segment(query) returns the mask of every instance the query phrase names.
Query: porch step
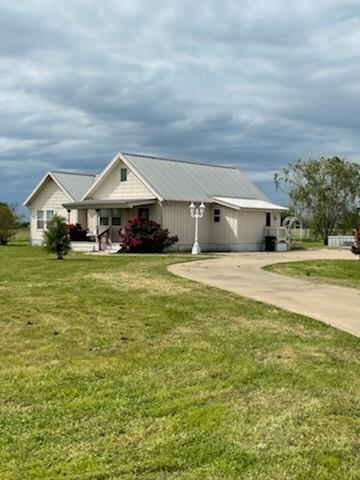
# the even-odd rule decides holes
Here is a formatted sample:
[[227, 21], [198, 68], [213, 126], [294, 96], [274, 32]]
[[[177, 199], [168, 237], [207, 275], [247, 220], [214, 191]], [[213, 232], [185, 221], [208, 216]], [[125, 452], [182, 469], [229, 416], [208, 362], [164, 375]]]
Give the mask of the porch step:
[[112, 243], [106, 247], [106, 251], [110, 252], [111, 253], [118, 253], [121, 248], [121, 244], [117, 242], [114, 242]]

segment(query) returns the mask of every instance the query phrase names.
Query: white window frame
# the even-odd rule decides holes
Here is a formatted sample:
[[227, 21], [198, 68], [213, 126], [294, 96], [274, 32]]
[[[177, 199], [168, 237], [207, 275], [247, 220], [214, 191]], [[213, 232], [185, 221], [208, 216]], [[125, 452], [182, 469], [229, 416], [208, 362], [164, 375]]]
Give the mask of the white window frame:
[[45, 211], [41, 209], [40, 209], [36, 211], [36, 215], [37, 229], [40, 230], [44, 230], [45, 228]]
[[47, 226], [47, 223], [52, 219], [55, 214], [55, 210], [50, 210], [38, 209], [36, 215], [37, 229], [40, 230], [45, 230]]
[[[114, 226], [121, 226], [121, 217], [122, 217], [121, 213], [121, 209], [112, 209], [111, 212], [111, 225]], [[114, 223], [114, 219], [118, 220], [118, 222]]]
[[[99, 220], [100, 226], [110, 226], [110, 215], [109, 209], [100, 209], [99, 216]], [[106, 218], [106, 222], [105, 220]]]
[[47, 223], [47, 222], [51, 220], [55, 214], [55, 211], [53, 210], [46, 210], [46, 225]]
[[271, 212], [266, 212], [265, 217], [266, 217], [265, 219], [265, 223], [266, 227], [271, 227], [272, 225], [272, 216]]
[[[126, 182], [128, 178], [128, 171], [126, 167], [121, 167], [120, 170], [120, 180], [121, 184], [122, 182]], [[123, 175], [124, 173], [124, 177], [123, 179]]]
[[220, 223], [221, 221], [221, 209], [219, 208], [214, 208], [213, 211], [213, 223]]

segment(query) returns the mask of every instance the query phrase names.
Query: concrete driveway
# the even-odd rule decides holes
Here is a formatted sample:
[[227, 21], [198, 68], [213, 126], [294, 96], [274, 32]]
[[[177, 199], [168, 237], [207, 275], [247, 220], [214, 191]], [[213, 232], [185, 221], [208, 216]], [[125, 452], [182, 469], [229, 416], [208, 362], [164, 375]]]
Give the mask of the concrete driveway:
[[183, 277], [234, 292], [290, 311], [308, 316], [360, 337], [360, 290], [317, 283], [301, 279], [268, 272], [262, 269], [266, 265], [291, 261], [328, 259], [346, 259], [358, 261], [348, 250], [327, 250], [323, 249], [280, 253], [274, 252], [261, 252], [228, 254], [218, 255], [213, 259], [183, 264], [172, 265], [168, 268], [173, 273]]

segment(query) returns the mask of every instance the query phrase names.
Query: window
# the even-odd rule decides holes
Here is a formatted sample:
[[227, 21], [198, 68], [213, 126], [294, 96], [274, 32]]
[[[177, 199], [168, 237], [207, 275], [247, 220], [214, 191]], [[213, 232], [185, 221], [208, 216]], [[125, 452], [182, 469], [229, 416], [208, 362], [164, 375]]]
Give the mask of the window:
[[54, 215], [54, 211], [52, 210], [47, 210], [46, 213], [46, 222], [50, 221], [53, 217]]
[[45, 224], [44, 219], [44, 210], [37, 210], [37, 229], [44, 229]]
[[112, 225], [115, 226], [120, 226], [121, 224], [121, 213], [120, 209], [112, 209], [111, 215], [112, 217]]
[[139, 208], [138, 212], [138, 216], [146, 220], [149, 220], [149, 208]]
[[[42, 231], [45, 227], [46, 229], [47, 222], [51, 220], [53, 218], [54, 214], [54, 210], [37, 210], [37, 229], [41, 229]], [[45, 215], [46, 213], [46, 217]]]
[[266, 227], [270, 227], [271, 225], [271, 214], [272, 213], [268, 212], [266, 214]]
[[100, 225], [103, 226], [108, 226], [109, 224], [109, 213], [107, 209], [101, 209], [100, 212]]
[[120, 178], [121, 182], [123, 182], [127, 181], [127, 168], [121, 168], [120, 171]]
[[220, 209], [214, 209], [213, 212], [213, 222], [216, 223], [220, 223]]

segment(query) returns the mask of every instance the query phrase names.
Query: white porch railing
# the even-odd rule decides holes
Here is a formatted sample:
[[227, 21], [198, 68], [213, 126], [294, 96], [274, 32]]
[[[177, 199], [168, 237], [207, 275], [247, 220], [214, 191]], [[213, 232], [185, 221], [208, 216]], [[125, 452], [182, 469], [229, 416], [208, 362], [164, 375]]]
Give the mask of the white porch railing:
[[265, 237], [274, 237], [276, 238], [278, 242], [283, 241], [287, 242], [288, 238], [288, 232], [286, 227], [265, 227], [264, 234]]

